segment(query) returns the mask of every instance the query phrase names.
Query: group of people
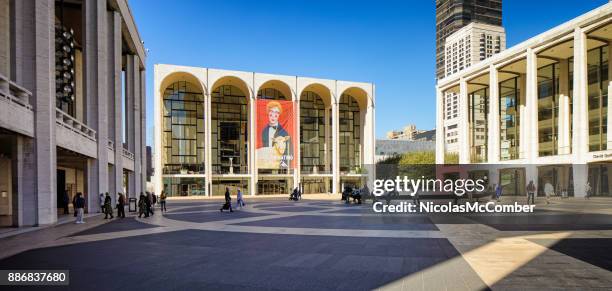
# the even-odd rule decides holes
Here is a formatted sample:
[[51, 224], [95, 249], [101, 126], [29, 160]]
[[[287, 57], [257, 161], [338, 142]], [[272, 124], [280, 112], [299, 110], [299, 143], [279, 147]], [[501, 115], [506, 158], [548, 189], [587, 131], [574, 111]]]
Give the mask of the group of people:
[[[229, 210], [229, 212], [233, 212], [232, 204], [231, 201], [231, 197], [230, 193], [229, 188], [226, 188], [225, 195], [225, 202], [221, 208], [220, 209], [221, 213], [225, 210]], [[236, 195], [236, 208], [240, 208], [241, 209], [246, 206], [246, 203], [244, 202], [242, 193], [240, 189], [238, 189]]]
[[[114, 218], [113, 214], [112, 199], [108, 192], [107, 191], [105, 195], [100, 193], [100, 204], [101, 212], [105, 214], [104, 219], [110, 219]], [[121, 193], [118, 193], [118, 198], [116, 206], [117, 212], [117, 218], [125, 218], [125, 209], [124, 209], [126, 202], [125, 196]]]
[[[550, 204], [550, 197], [557, 195], [556, 193], [558, 192], [562, 198], [568, 198], [568, 191], [564, 188], [559, 191], [555, 191], [554, 186], [548, 181], [546, 181], [543, 190], [546, 201], [546, 204]], [[537, 189], [536, 184], [531, 179], [526, 187], [527, 197], [527, 204], [535, 204], [535, 200]], [[502, 194], [503, 190], [502, 185], [498, 184], [494, 186], [495, 190], [494, 197], [492, 197], [498, 201], [500, 201]], [[585, 199], [589, 199], [591, 192], [591, 187], [588, 181], [585, 186]]]
[[[141, 191], [140, 200], [138, 203], [140, 218], [144, 213], [146, 217], [153, 214], [153, 207], [158, 201], [157, 197], [154, 193], [146, 192], [146, 194]], [[74, 216], [76, 219], [75, 223], [80, 224], [85, 223], [84, 218], [84, 210], [86, 202], [84, 196], [80, 191], [72, 198], [72, 204], [74, 208]], [[109, 193], [100, 193], [99, 200], [100, 213], [105, 215], [104, 219], [112, 219], [115, 217], [112, 203], [112, 199]], [[127, 201], [126, 196], [122, 193], [118, 193], [117, 202], [115, 206], [118, 218], [125, 218], [125, 208]], [[62, 199], [62, 207], [64, 210], [64, 214], [69, 214], [69, 203], [70, 201], [68, 191], [64, 191]], [[163, 191], [159, 198], [160, 211], [164, 212], [167, 211], [166, 204], [166, 195]]]
[[150, 215], [154, 215], [154, 209], [155, 205], [159, 202], [160, 206], [160, 212], [167, 212], [166, 203], [166, 195], [163, 190], [158, 200], [157, 196], [153, 193], [148, 191], [145, 193], [141, 192], [138, 202], [138, 213], [139, 213], [138, 217], [141, 218], [143, 214], [145, 218]]

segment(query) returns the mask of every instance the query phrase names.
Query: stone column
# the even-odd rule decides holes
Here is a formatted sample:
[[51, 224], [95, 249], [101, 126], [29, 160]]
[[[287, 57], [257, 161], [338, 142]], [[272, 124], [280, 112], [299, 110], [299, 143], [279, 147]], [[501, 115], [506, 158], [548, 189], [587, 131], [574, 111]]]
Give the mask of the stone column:
[[374, 84], [372, 84], [372, 88], [370, 97], [368, 100], [367, 113], [369, 126], [367, 131], [364, 136], [366, 137], [369, 142], [369, 148], [367, 148], [365, 152], [366, 156], [367, 184], [369, 189], [373, 189], [374, 179], [376, 175], [375, 156], [376, 145], [375, 128], [375, 101], [376, 93]]
[[25, 175], [33, 174], [36, 180], [36, 188], [28, 191], [34, 191], [33, 195], [37, 197], [36, 202], [37, 215], [35, 224], [49, 224], [57, 222], [56, 151], [55, 120], [55, 79], [55, 30], [54, 21], [55, 17], [54, 8], [55, 2], [50, 0], [41, 1], [23, 1], [23, 12], [30, 9], [34, 14], [16, 15], [23, 18], [24, 23], [23, 32], [29, 36], [22, 38], [24, 51], [20, 52], [22, 59], [23, 80], [30, 80], [24, 86], [32, 92], [34, 101], [35, 117], [35, 134], [36, 138], [32, 153], [35, 157], [35, 162], [26, 165], [35, 167], [23, 170]]
[[84, 70], [85, 82], [85, 98], [87, 98], [87, 125], [97, 131], [97, 158], [88, 164], [87, 209], [89, 213], [99, 209], [98, 197], [100, 193], [108, 192], [108, 153], [107, 149], [108, 141], [108, 89], [108, 44], [107, 5], [106, 0], [93, 2], [86, 2], [84, 6], [85, 12], [85, 20], [84, 24], [85, 34], [84, 48], [85, 62]]
[[487, 146], [488, 152], [487, 159], [488, 163], [494, 164], [499, 162], [500, 158], [500, 126], [499, 103], [499, 89], [498, 72], [494, 65], [490, 65], [489, 70], [489, 93], [488, 132], [488, 137]]
[[139, 123], [140, 133], [139, 137], [140, 143], [140, 163], [140, 167], [141, 187], [142, 191], [148, 190], [146, 186], [147, 180], [147, 170], [146, 147], [147, 143], [146, 138], [146, 134], [147, 130], [146, 125], [146, 71], [143, 69], [139, 71], [140, 75], [139, 77], [140, 81], [140, 113], [140, 118]]
[[[587, 102], [588, 98], [587, 85], [587, 59], [586, 36], [582, 29], [576, 28], [574, 32], [574, 54], [573, 99], [573, 120], [572, 151], [574, 164], [579, 164], [584, 163], [589, 150], [588, 145], [589, 136], [588, 131], [588, 106]], [[579, 191], [577, 187], [581, 185], [575, 184], [575, 189], [576, 193], [584, 192], [582, 187]], [[575, 182], [578, 178], [574, 176]]]
[[569, 89], [568, 60], [563, 58], [559, 63], [559, 96], [557, 101], [559, 105], [558, 128], [558, 154], [563, 155], [570, 154], [571, 150], [570, 137], [571, 134], [570, 129], [570, 119], [571, 109], [569, 106]]
[[114, 132], [113, 138], [114, 146], [114, 173], [110, 173], [115, 176], [115, 195], [123, 191], [123, 134], [122, 99], [122, 81], [121, 77], [122, 73], [122, 45], [121, 22], [121, 15], [117, 12], [112, 12], [111, 20], [112, 18], [112, 33], [110, 39], [112, 50], [109, 49], [109, 59], [112, 64], [109, 70], [110, 74], [109, 85], [110, 83], [113, 91], [109, 91], [113, 101], [108, 105], [114, 107], [114, 126], [112, 129]]
[[529, 127], [529, 117], [527, 116], [529, 113], [527, 106], [526, 78], [526, 74], [520, 74], [517, 83], [519, 95], [519, 101], [518, 99], [519, 107], [519, 159], [526, 159], [528, 156], [529, 148], [529, 134], [527, 131]]
[[332, 189], [332, 193], [335, 194], [339, 193], [340, 174], [339, 163], [339, 152], [340, 148], [339, 141], [339, 98], [341, 98], [337, 96], [337, 84], [334, 92], [331, 97], [332, 103], [332, 172], [333, 176]]
[[467, 81], [461, 77], [460, 83], [459, 102], [459, 122], [458, 126], [459, 132], [459, 164], [469, 164], [471, 159], [470, 158], [470, 151], [469, 128], [469, 109], [468, 94]]
[[136, 136], [138, 136], [136, 130], [137, 127], [136, 122], [136, 108], [139, 104], [136, 101], [138, 89], [134, 88], [140, 83], [136, 80], [139, 75], [136, 73], [138, 66], [138, 56], [129, 54], [126, 57], [126, 75], [125, 80], [126, 98], [125, 115], [127, 120], [125, 129], [126, 135], [127, 150], [134, 154], [134, 172], [129, 173], [128, 184], [128, 189], [129, 197], [139, 197], [141, 190], [139, 186], [140, 182], [137, 178], [137, 173], [139, 173], [138, 164], [136, 160], [137, 154], [136, 156], [137, 143]]
[[256, 92], [253, 92], [250, 97], [249, 104], [249, 116], [250, 114], [249, 122], [249, 138], [250, 142], [249, 147], [249, 156], [250, 162], [249, 166], [251, 174], [250, 184], [249, 189], [251, 197], [257, 194], [257, 188], [258, 170], [256, 164], [256, 122], [257, 118], [256, 113]]
[[526, 64], [526, 82], [525, 80], [526, 88], [526, 115], [522, 116], [522, 120], [525, 125], [526, 150], [527, 150], [525, 157], [530, 163], [534, 163], [536, 159], [539, 155], [538, 151], [539, 147], [538, 116], [538, 101], [537, 78], [537, 57], [534, 51], [530, 48], [527, 49]]
[[444, 115], [444, 94], [440, 88], [436, 85], [436, 150], [435, 154], [436, 164], [444, 164], [445, 146], [445, 138]]
[[0, 0], [0, 75], [3, 75], [10, 79], [11, 47], [11, 29], [12, 31], [10, 20], [10, 0]]
[[[204, 113], [205, 115], [205, 154], [205, 168], [207, 196], [212, 196], [211, 189], [212, 191], [212, 142], [211, 138], [212, 128], [211, 123], [212, 125], [212, 100], [211, 93], [207, 91], [205, 97]], [[249, 159], [248, 163], [249, 167], [253, 164], [251, 163]], [[250, 152], [248, 155], [249, 158], [251, 157]], [[212, 90], [212, 88], [208, 89], [208, 90]], [[249, 151], [251, 146], [249, 145]]]
[[134, 74], [132, 90], [134, 90], [133, 95], [133, 112], [130, 112], [130, 115], [133, 115], [134, 125], [133, 124], [134, 132], [134, 152], [133, 150], [134, 158], [134, 169], [135, 191], [138, 195], [146, 190], [142, 186], [142, 164], [141, 154], [143, 150], [143, 146], [141, 142], [141, 134], [142, 128], [140, 123], [141, 121], [141, 96], [140, 67], [140, 62], [139, 58], [136, 54], [133, 59], [134, 62], [132, 74]]

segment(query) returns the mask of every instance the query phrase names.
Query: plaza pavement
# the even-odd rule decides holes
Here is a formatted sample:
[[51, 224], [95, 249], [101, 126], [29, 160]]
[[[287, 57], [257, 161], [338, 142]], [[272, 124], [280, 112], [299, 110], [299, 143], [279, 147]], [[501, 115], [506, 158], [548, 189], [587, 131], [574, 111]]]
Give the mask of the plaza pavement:
[[548, 206], [539, 201], [534, 214], [472, 214], [466, 215], [374, 214], [369, 203], [358, 205], [341, 203], [338, 196], [315, 195], [298, 202], [287, 201], [286, 197], [245, 198], [248, 206], [233, 213], [219, 213], [220, 199], [176, 199], [168, 203], [168, 212], [161, 215], [159, 209], [150, 218], [137, 218], [132, 214], [126, 219], [103, 220], [101, 216], [90, 217], [85, 225], [65, 224], [0, 239], [0, 269], [70, 269], [70, 286], [47, 288], [62, 290], [230, 290], [238, 289], [260, 290], [327, 290], [331, 289], [352, 290], [380, 289], [403, 290], [612, 290], [612, 199], [556, 199]]

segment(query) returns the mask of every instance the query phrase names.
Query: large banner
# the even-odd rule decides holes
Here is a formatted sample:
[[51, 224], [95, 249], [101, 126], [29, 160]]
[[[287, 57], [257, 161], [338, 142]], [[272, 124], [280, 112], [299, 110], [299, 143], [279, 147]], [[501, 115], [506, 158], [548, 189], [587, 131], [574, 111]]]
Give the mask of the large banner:
[[256, 137], [257, 163], [258, 168], [263, 169], [291, 169], [295, 167], [294, 155], [296, 142], [295, 135], [294, 114], [292, 101], [257, 99], [257, 133]]

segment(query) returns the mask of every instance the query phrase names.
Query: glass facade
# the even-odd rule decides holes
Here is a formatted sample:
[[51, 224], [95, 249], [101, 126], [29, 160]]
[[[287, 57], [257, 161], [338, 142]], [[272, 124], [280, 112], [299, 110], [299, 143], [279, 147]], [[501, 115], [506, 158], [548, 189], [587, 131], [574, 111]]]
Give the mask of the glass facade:
[[607, 45], [591, 50], [587, 52], [588, 88], [588, 112], [589, 134], [589, 150], [594, 151], [607, 150], [607, 99], [609, 78], [608, 73], [608, 60], [609, 50]]
[[361, 161], [361, 125], [360, 106], [352, 95], [342, 94], [340, 99], [339, 108], [339, 156], [340, 163], [339, 167], [341, 172], [354, 172], [357, 168], [361, 166], [360, 159]]
[[558, 154], [558, 140], [559, 92], [559, 66], [556, 62], [538, 69], [538, 128], [539, 156], [549, 156]]
[[488, 126], [487, 122], [489, 97], [488, 96], [488, 88], [483, 88], [470, 94], [469, 95], [469, 113], [470, 135], [471, 154], [470, 156], [471, 162], [476, 163], [487, 162], [487, 153], [488, 143], [487, 138]]
[[244, 93], [238, 87], [231, 85], [221, 85], [212, 92], [211, 99], [211, 142], [212, 160], [211, 164], [213, 174], [226, 174], [230, 173], [239, 174], [248, 173], [248, 147], [249, 143], [248, 136], [248, 124], [249, 109], [247, 103], [248, 99]]
[[519, 158], [520, 110], [519, 112], [520, 100], [519, 77], [515, 77], [499, 83], [499, 87], [500, 133], [500, 160], [511, 160]]
[[204, 111], [203, 96], [201, 91], [197, 86], [185, 81], [179, 81], [172, 84], [165, 89], [163, 96], [163, 115], [162, 154], [163, 174], [204, 174], [205, 143], [204, 130]]
[[164, 190], [167, 196], [202, 196], [207, 195], [205, 190], [206, 188], [206, 182], [205, 178], [201, 177], [191, 177], [187, 178], [183, 177], [163, 177]]
[[325, 114], [326, 108], [321, 97], [315, 93], [310, 91], [306, 91], [302, 93], [300, 100], [300, 133], [301, 171], [304, 173], [321, 173], [328, 172], [330, 168], [326, 167], [326, 160], [325, 143], [326, 145], [325, 130], [326, 125]]

